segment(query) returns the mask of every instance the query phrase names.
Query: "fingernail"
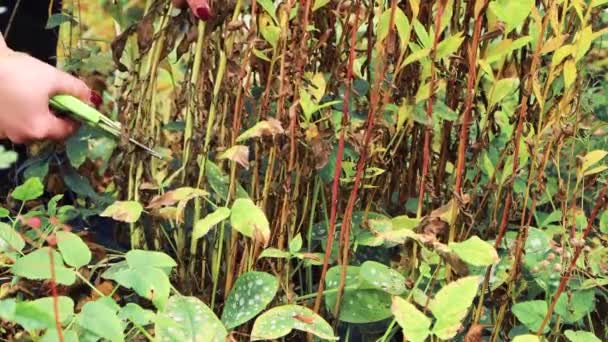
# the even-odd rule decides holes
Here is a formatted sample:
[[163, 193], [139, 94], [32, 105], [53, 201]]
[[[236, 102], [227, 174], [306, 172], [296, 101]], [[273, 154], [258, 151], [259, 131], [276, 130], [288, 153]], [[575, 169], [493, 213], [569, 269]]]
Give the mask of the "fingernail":
[[209, 7], [203, 6], [198, 8], [197, 7], [196, 13], [199, 18], [204, 21], [206, 21], [210, 19], [211, 17], [211, 12]]
[[102, 103], [102, 99], [100, 95], [94, 91], [91, 91], [90, 100], [90, 101], [94, 106], [98, 108], [100, 107]]

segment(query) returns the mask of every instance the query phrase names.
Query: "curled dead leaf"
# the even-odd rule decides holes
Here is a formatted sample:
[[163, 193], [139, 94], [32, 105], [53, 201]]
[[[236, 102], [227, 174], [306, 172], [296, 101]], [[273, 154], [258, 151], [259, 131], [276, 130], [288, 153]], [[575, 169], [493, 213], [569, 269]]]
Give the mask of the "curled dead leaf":
[[261, 121], [257, 123], [251, 128], [247, 130], [239, 136], [236, 140], [237, 142], [241, 142], [252, 138], [266, 136], [272, 136], [280, 134], [284, 134], [284, 130], [282, 126], [280, 121], [273, 118], [269, 118], [269, 119]]
[[249, 147], [244, 145], [235, 145], [225, 151], [218, 156], [218, 159], [227, 159], [235, 162], [242, 166], [248, 170], [249, 168]]

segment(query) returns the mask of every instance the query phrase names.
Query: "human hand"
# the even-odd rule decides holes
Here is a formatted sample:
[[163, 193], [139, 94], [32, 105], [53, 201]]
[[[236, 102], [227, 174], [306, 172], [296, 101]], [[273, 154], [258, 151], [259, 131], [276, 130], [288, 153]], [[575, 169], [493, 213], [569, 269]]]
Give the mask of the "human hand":
[[196, 17], [202, 20], [206, 21], [210, 19], [212, 15], [208, 0], [172, 0], [173, 5], [179, 8], [183, 9], [189, 7]]
[[90, 102], [92, 93], [88, 86], [82, 81], [26, 54], [13, 51], [8, 48], [0, 36], [0, 138], [7, 138], [14, 143], [24, 143], [43, 139], [62, 140], [74, 132], [78, 124], [70, 119], [57, 117], [49, 108], [49, 99], [55, 95], [62, 94], [74, 96], [86, 102]]

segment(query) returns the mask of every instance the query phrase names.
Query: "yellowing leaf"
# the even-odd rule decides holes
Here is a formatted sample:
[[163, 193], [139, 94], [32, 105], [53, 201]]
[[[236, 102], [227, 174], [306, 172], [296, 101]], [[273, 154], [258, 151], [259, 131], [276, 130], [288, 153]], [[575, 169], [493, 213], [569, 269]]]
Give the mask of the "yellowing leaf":
[[550, 38], [545, 44], [544, 42], [541, 52], [541, 54], [547, 54], [552, 52], [561, 47], [565, 41], [568, 36], [569, 35], [563, 34], [562, 35]]
[[391, 310], [398, 324], [402, 327], [404, 336], [406, 337], [408, 341], [415, 342], [424, 342], [430, 333], [431, 320], [421, 312], [412, 304], [400, 297], [394, 296], [392, 300]]
[[581, 165], [580, 170], [583, 174], [592, 166], [594, 165], [603, 159], [607, 154], [608, 156], [608, 151], [600, 150], [595, 150], [586, 154]]
[[461, 322], [466, 316], [469, 309], [472, 305], [473, 301], [477, 294], [480, 277], [475, 276], [471, 276], [460, 279], [445, 286], [441, 289], [430, 303], [429, 308], [437, 320], [433, 328], [433, 333], [443, 340], [451, 339], [457, 333], [461, 326]]
[[540, 340], [538, 336], [530, 334], [525, 334], [527, 335], [520, 335], [516, 336], [513, 340], [513, 342], [540, 342]]
[[469, 264], [476, 266], [489, 266], [497, 263], [500, 259], [495, 249], [492, 245], [476, 236], [472, 236], [472, 237], [462, 242], [453, 242], [449, 243], [449, 247], [460, 259]]
[[577, 73], [575, 62], [571, 59], [569, 59], [565, 62], [564, 67], [564, 84], [566, 89], [570, 88], [574, 83], [576, 79]]
[[164, 193], [164, 194], [155, 196], [150, 202], [147, 207], [149, 209], [156, 209], [165, 206], [170, 206], [176, 203], [190, 200], [190, 199], [195, 197], [206, 196], [208, 193], [203, 190], [195, 188], [189, 187], [183, 187]]
[[236, 142], [241, 142], [252, 138], [270, 135], [274, 136], [275, 135], [284, 133], [284, 130], [281, 125], [280, 121], [273, 118], [268, 118], [270, 119], [260, 121], [255, 125], [240, 135], [236, 140]]
[[270, 238], [270, 233], [269, 222], [261, 208], [255, 205], [253, 201], [249, 199], [239, 198], [233, 203], [230, 219], [232, 228], [239, 232], [245, 236], [252, 238], [266, 246]]
[[608, 169], [608, 166], [604, 165], [600, 165], [600, 166], [595, 167], [584, 172], [583, 175], [586, 176], [587, 176], [599, 173], [604, 171]]
[[561, 47], [557, 49], [553, 55], [551, 63], [553, 67], [555, 67], [560, 64], [563, 60], [572, 54], [573, 50], [573, 46], [568, 44]]
[[245, 169], [249, 169], [249, 147], [244, 145], [235, 145], [230, 148], [219, 155], [217, 159], [227, 159], [235, 162], [244, 167]]
[[321, 73], [317, 73], [312, 77], [311, 82], [311, 84], [308, 88], [310, 94], [314, 97], [318, 104], [319, 101], [320, 102], [324, 95], [326, 90], [326, 82], [323, 74]]
[[576, 43], [575, 62], [579, 61], [586, 55], [590, 48], [593, 40], [593, 33], [592, 28], [589, 24], [581, 31], [580, 31], [578, 39]]
[[194, 224], [192, 235], [192, 239], [193, 243], [207, 234], [211, 228], [226, 219], [230, 216], [230, 209], [226, 207], [220, 207], [216, 209], [216, 210]]
[[407, 17], [404, 13], [401, 8], [397, 7], [396, 10], [394, 19], [398, 34], [401, 41], [400, 47], [405, 48], [410, 40], [411, 28], [409, 21]]
[[116, 201], [111, 205], [106, 208], [99, 216], [106, 217], [110, 217], [117, 221], [129, 223], [133, 223], [137, 221], [140, 217], [143, 210], [143, 206], [139, 202], [133, 201]]

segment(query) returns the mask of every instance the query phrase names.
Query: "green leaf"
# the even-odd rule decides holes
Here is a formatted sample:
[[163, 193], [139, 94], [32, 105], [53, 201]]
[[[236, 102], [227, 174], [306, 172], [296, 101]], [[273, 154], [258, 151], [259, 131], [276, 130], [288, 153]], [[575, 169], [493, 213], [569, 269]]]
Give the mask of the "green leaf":
[[221, 319], [227, 329], [233, 329], [245, 323], [256, 316], [265, 309], [275, 296], [278, 289], [278, 280], [273, 276], [267, 273], [261, 272], [249, 272], [240, 276], [235, 283], [225, 304]]
[[132, 322], [136, 324], [141, 326], [145, 326], [149, 324], [153, 321], [155, 317], [155, 313], [150, 310], [144, 309], [137, 304], [133, 303], [128, 303], [120, 309], [118, 316], [121, 319], [127, 319]]
[[47, 176], [49, 169], [49, 159], [44, 159], [42, 160], [38, 160], [27, 167], [24, 172], [24, 179], [35, 178], [43, 179]]
[[575, 323], [584, 318], [589, 313], [593, 311], [595, 306], [595, 290], [578, 291], [574, 291], [569, 294], [562, 293], [557, 302], [555, 308], [555, 312], [561, 316], [565, 323]]
[[[605, 234], [608, 234], [608, 211], [604, 211], [600, 217], [600, 224], [599, 222], [600, 231]], [[0, 238], [2, 233], [0, 228]], [[0, 251], [2, 251], [2, 249], [0, 246]]]
[[270, 238], [270, 232], [269, 223], [264, 213], [252, 200], [248, 199], [239, 198], [234, 203], [232, 207], [230, 219], [232, 228], [244, 235], [266, 246]]
[[413, 22], [414, 31], [415, 31], [418, 38], [423, 48], [428, 48], [429, 50], [432, 46], [433, 41], [430, 34], [426, 31], [426, 29], [422, 23], [418, 20], [416, 18]]
[[44, 191], [44, 186], [39, 178], [30, 178], [23, 184], [17, 187], [12, 193], [12, 197], [17, 200], [24, 201], [28, 201], [36, 199], [43, 195]]
[[431, 320], [421, 312], [412, 304], [400, 297], [394, 296], [392, 302], [391, 310], [397, 322], [403, 330], [403, 333], [407, 340], [413, 342], [424, 342], [429, 334], [430, 334]]
[[330, 325], [321, 317], [308, 308], [296, 305], [285, 305], [270, 309], [258, 317], [255, 322], [251, 334], [251, 341], [278, 339], [288, 334], [294, 329], [310, 333], [322, 339], [329, 340], [337, 340]]
[[474, 266], [489, 266], [501, 261], [496, 251], [492, 245], [476, 236], [474, 236], [463, 242], [451, 242], [448, 247], [457, 254], [460, 259]]
[[[46, 297], [31, 301], [27, 301], [17, 302], [15, 306], [14, 317], [14, 321], [23, 327], [26, 331], [30, 331], [55, 327], [54, 304], [53, 297]], [[63, 296], [57, 297], [59, 318], [59, 322], [66, 325], [71, 319], [74, 313], [74, 303], [71, 298]]]
[[[540, 300], [535, 300], [531, 301], [528, 301], [516, 303], [512, 308], [513, 313], [519, 321], [532, 331], [538, 331], [543, 320], [547, 312], [547, 302]], [[547, 333], [549, 330], [549, 326], [546, 324], [543, 333]]]
[[400, 44], [402, 48], [405, 48], [409, 42], [410, 39], [411, 29], [410, 23], [408, 18], [400, 7], [396, 7], [395, 18], [394, 20], [401, 43]]
[[69, 265], [78, 268], [87, 265], [91, 261], [92, 255], [88, 247], [79, 236], [73, 233], [65, 231], [57, 231], [56, 235], [58, 248], [62, 255], [65, 262]]
[[178, 264], [175, 261], [175, 260], [168, 255], [162, 252], [142, 250], [133, 249], [126, 253], [126, 260], [130, 268], [151, 267], [160, 268], [164, 270], [169, 271]]
[[106, 217], [110, 217], [117, 221], [129, 223], [135, 223], [140, 217], [143, 210], [143, 206], [139, 202], [135, 201], [116, 201], [105, 209], [99, 216]]
[[566, 330], [565, 332], [565, 336], [567, 337], [570, 342], [600, 342], [601, 340], [596, 336], [593, 333], [585, 331], [580, 331]]
[[513, 94], [517, 89], [519, 85], [519, 78], [505, 78], [495, 82], [492, 88], [489, 99], [488, 108], [491, 109], [497, 104], [498, 104], [509, 95]]
[[312, 12], [314, 12], [319, 9], [323, 7], [329, 3], [331, 1], [329, 0], [315, 0], [312, 8]]
[[363, 280], [374, 287], [393, 295], [401, 295], [406, 291], [405, 284], [405, 278], [400, 273], [385, 265], [375, 261], [366, 261], [361, 266], [359, 276]]
[[437, 320], [433, 328], [433, 333], [442, 339], [450, 339], [457, 333], [461, 326], [461, 322], [466, 316], [469, 309], [470, 308], [477, 293], [480, 278], [476, 276], [469, 276], [450, 283], [442, 288], [428, 306]]
[[447, 57], [453, 54], [457, 51], [464, 40], [464, 37], [461, 32], [456, 34], [445, 39], [438, 44], [436, 54], [436, 59], [442, 59]]
[[290, 252], [282, 251], [276, 248], [268, 248], [263, 251], [262, 252], [258, 258], [288, 258], [292, 255], [291, 254]]
[[281, 29], [277, 26], [273, 25], [269, 23], [268, 25], [261, 25], [259, 29], [263, 37], [272, 47], [276, 49], [280, 37], [281, 31]]
[[158, 268], [142, 266], [137, 268], [130, 268], [118, 272], [113, 279], [123, 286], [134, 290], [139, 295], [151, 301], [157, 308], [162, 309], [165, 305], [168, 298], [169, 298], [171, 285], [167, 274]]
[[164, 310], [158, 314], [155, 327], [157, 341], [169, 341], [173, 342], [196, 341], [225, 342], [228, 333], [226, 329], [211, 309], [196, 297], [172, 296], [168, 301]]
[[63, 340], [60, 340], [59, 335], [56, 329], [51, 328], [46, 331], [40, 342], [78, 342], [79, 340], [78, 335], [75, 331], [71, 330], [63, 330], [62, 333]]
[[[17, 259], [12, 268], [12, 271], [15, 275], [29, 279], [36, 280], [46, 280], [51, 279], [51, 260], [50, 255], [51, 249], [48, 247], [43, 247], [32, 252], [21, 258]], [[56, 280], [57, 283], [65, 285], [72, 285], [75, 281], [75, 275], [73, 271], [65, 267], [61, 255], [56, 251], [52, 251], [54, 259], [54, 265]]]
[[430, 48], [426, 48], [419, 50], [410, 54], [405, 58], [400, 67], [400, 69], [408, 65], [428, 56], [430, 52]]
[[213, 212], [209, 214], [204, 218], [199, 220], [194, 224], [192, 236], [192, 240], [196, 241], [205, 236], [210, 230], [214, 226], [226, 219], [230, 216], [230, 209], [226, 207], [219, 207]]
[[6, 218], [10, 216], [10, 211], [8, 209], [1, 207], [0, 208], [0, 218]]
[[295, 253], [299, 252], [302, 248], [303, 242], [301, 234], [297, 234], [289, 243], [289, 250], [291, 253]]
[[279, 21], [276, 15], [276, 9], [272, 0], [258, 0], [257, 3], [272, 17], [276, 24], [279, 24]]
[[18, 154], [14, 151], [9, 151], [5, 150], [4, 146], [0, 146], [0, 170], [7, 169], [11, 167], [17, 160], [18, 158]]
[[82, 127], [77, 133], [69, 137], [66, 142], [66, 153], [68, 158], [70, 162], [73, 167], [78, 168], [86, 161], [87, 155], [88, 146], [87, 141], [88, 137], [80, 134]]
[[[387, 9], [380, 15], [377, 26], [376, 38], [377, 42], [381, 42], [388, 36], [390, 20], [392, 11], [390, 7]], [[395, 15], [393, 19], [395, 22], [396, 18], [396, 12]]]
[[99, 301], [93, 301], [85, 304], [78, 318], [78, 322], [79, 326], [99, 337], [115, 342], [119, 342], [124, 341], [122, 325], [116, 311], [109, 306]]
[[534, 5], [534, 0], [520, 0], [516, 1], [508, 0], [496, 0], [489, 3], [489, 10], [506, 24], [505, 30], [505, 34], [510, 32], [524, 22], [525, 19], [529, 16]]
[[56, 13], [58, 14], [54, 14], [49, 17], [46, 24], [45, 29], [52, 29], [57, 27], [64, 23], [70, 22], [73, 23], [78, 23], [78, 21], [72, 16], [65, 13]]
[[19, 233], [11, 226], [3, 222], [0, 222], [0, 254], [16, 252], [22, 251], [25, 246], [25, 242]]
[[[371, 288], [360, 288], [360, 277], [359, 279], [360, 268], [356, 266], [347, 266], [345, 289], [342, 302], [339, 319], [344, 322], [353, 323], [366, 323], [377, 322], [388, 318], [392, 316], [390, 309], [391, 305], [391, 296], [386, 292]], [[340, 281], [341, 270], [342, 266], [334, 266], [328, 270], [326, 278], [326, 290], [337, 289]], [[333, 312], [337, 299], [335, 293], [327, 293], [325, 296], [325, 305], [328, 311]]]

